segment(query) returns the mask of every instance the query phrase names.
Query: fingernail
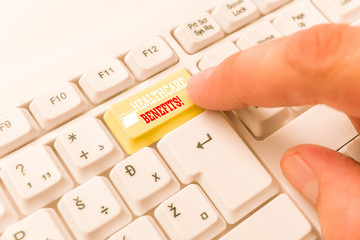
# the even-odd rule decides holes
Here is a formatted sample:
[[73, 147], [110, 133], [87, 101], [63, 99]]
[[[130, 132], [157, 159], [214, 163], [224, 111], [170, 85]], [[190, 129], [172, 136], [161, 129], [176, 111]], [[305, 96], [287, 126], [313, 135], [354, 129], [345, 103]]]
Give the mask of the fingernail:
[[310, 202], [315, 205], [317, 200], [318, 192], [318, 182], [316, 176], [300, 154], [294, 154], [296, 155], [291, 155], [284, 159], [281, 165], [283, 173], [294, 187]]
[[187, 84], [187, 90], [190, 91], [191, 91], [197, 87], [197, 85], [201, 85], [202, 82], [207, 80], [212, 74], [214, 71], [216, 67], [213, 67], [206, 69], [192, 76], [189, 80]]

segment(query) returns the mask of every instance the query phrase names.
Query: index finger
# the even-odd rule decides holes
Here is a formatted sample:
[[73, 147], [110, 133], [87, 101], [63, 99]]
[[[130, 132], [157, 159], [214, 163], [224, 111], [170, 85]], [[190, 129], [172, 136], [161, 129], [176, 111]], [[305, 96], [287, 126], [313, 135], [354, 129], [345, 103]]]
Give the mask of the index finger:
[[249, 105], [268, 107], [303, 105], [323, 103], [340, 110], [354, 117], [360, 117], [360, 66], [360, 28], [343, 25], [320, 25], [290, 36], [267, 42], [240, 52], [230, 57], [218, 66], [204, 71], [192, 77], [188, 83], [188, 94], [194, 103], [205, 108], [215, 110], [230, 110], [242, 108]]

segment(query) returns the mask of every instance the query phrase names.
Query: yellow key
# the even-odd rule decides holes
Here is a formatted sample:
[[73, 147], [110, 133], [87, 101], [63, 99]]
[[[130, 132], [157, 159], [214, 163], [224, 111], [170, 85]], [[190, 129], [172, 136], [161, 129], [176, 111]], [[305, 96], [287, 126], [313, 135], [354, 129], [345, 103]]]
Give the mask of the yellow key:
[[127, 153], [132, 154], [140, 149], [153, 143], [158, 140], [164, 135], [204, 111], [203, 109], [198, 107], [191, 102], [186, 92], [186, 85], [187, 81], [191, 76], [185, 69], [181, 69], [144, 90], [131, 96], [126, 99], [111, 106], [109, 110], [104, 115], [104, 120]]

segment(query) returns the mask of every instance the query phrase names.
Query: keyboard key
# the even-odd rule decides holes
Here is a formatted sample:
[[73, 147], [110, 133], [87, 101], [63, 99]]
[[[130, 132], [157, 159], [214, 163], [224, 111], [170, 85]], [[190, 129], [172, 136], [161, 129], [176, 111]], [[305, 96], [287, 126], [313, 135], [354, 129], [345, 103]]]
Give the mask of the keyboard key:
[[278, 31], [270, 22], [265, 21], [251, 26], [246, 32], [244, 32], [240, 39], [236, 42], [237, 46], [242, 50], [246, 49], [250, 47], [261, 43], [267, 41], [272, 40], [276, 38], [278, 38], [282, 36]]
[[49, 130], [69, 120], [86, 109], [87, 107], [87, 103], [85, 99], [82, 95], [79, 89], [72, 83], [67, 83], [62, 86], [48, 93], [38, 97], [33, 100], [29, 107], [39, 124], [44, 130]]
[[260, 12], [251, 0], [227, 0], [212, 11], [212, 14], [224, 30], [225, 32], [230, 33], [236, 30], [252, 21], [256, 19], [260, 16]]
[[158, 142], [158, 149], [164, 158], [181, 182], [185, 184], [196, 182], [201, 186], [227, 222], [233, 224], [278, 192], [278, 187], [277, 185], [251, 152], [246, 145], [219, 112], [212, 112], [208, 111], [200, 115], [166, 135]]
[[54, 210], [49, 208], [45, 209], [41, 209], [35, 212], [29, 216], [23, 219], [19, 222], [13, 225], [6, 230], [2, 236], [1, 240], [25, 240], [29, 239], [60, 240], [68, 240], [73, 239], [69, 234]]
[[359, 19], [355, 21], [350, 25], [352, 26], [356, 27], [354, 26], [360, 26], [360, 17]]
[[7, 198], [4, 192], [0, 186], [0, 233], [2, 233], [5, 229], [5, 228], [18, 221], [18, 216], [10, 202]]
[[[273, 175], [281, 184], [284, 190], [291, 195], [292, 199], [300, 206], [302, 206], [302, 211], [310, 221], [319, 231], [320, 227], [318, 217], [315, 207], [300, 195], [298, 191], [290, 184], [283, 174], [280, 165], [280, 160], [285, 151], [291, 147], [301, 144], [316, 144], [336, 150], [355, 137], [357, 133], [346, 115], [343, 113], [323, 105], [318, 105], [312, 107], [291, 121], [283, 127], [268, 137], [261, 141], [247, 137], [247, 142], [262, 162]], [[241, 134], [247, 135], [246, 129], [241, 129]]]
[[291, 106], [290, 109], [297, 114], [304, 112], [313, 106], [309, 105], [304, 105], [302, 106]]
[[291, 0], [252, 0], [258, 7], [262, 13], [266, 14], [275, 9], [290, 1]]
[[320, 9], [331, 22], [336, 23], [350, 23], [360, 17], [360, 1], [356, 0], [313, 0], [312, 2]]
[[289, 35], [297, 31], [309, 28], [316, 25], [328, 23], [328, 20], [309, 2], [299, 2], [284, 10], [273, 22], [274, 26], [279, 30], [281, 34], [285, 35]]
[[5, 185], [22, 213], [28, 214], [39, 208], [44, 206], [55, 200], [63, 194], [72, 188], [73, 184], [50, 147], [44, 146], [35, 146], [27, 151], [9, 160], [2, 169], [1, 173], [1, 177]]
[[165, 134], [175, 128], [202, 112], [203, 110], [192, 103], [188, 97], [185, 89], [187, 80], [190, 78], [190, 74], [183, 69], [176, 72], [153, 85], [134, 95], [124, 100], [113, 105], [104, 115], [104, 120], [124, 149], [130, 154], [134, 153], [138, 150], [153, 143], [159, 139]]
[[143, 239], [150, 240], [167, 240], [167, 239], [156, 224], [154, 220], [149, 216], [142, 216], [109, 238], [109, 240], [145, 240]]
[[80, 122], [75, 126], [67, 130], [57, 138], [54, 144], [57, 151], [73, 175], [77, 182], [82, 183], [94, 176], [99, 174], [107, 169], [111, 167], [124, 158], [124, 154], [101, 121], [94, 118], [89, 118]]
[[178, 57], [165, 41], [160, 37], [156, 37], [152, 39], [130, 50], [130, 51], [125, 57], [124, 61], [134, 73], [137, 79], [144, 80], [148, 78], [170, 66], [174, 64], [178, 61]]
[[284, 107], [274, 108], [262, 108], [250, 106], [250, 107], [243, 109], [235, 111], [238, 116], [242, 121], [248, 129], [254, 136], [255, 138], [259, 139], [263, 139], [267, 137], [283, 126], [291, 120], [292, 115], [292, 111], [288, 108]]
[[182, 46], [188, 53], [192, 54], [206, 47], [216, 41], [220, 39], [224, 36], [224, 32], [219, 25], [209, 13], [203, 13], [187, 21], [175, 29], [174, 34], [175, 38], [179, 41]]
[[241, 223], [220, 239], [221, 240], [248, 239], [256, 240], [271, 239], [281, 240], [298, 239], [302, 239], [313, 240], [317, 239], [316, 235], [312, 229], [311, 225], [286, 194], [281, 194]]
[[[316, 105], [311, 108], [290, 122], [270, 136], [262, 141], [256, 141], [256, 145], [253, 145], [254, 149], [266, 163], [270, 163], [275, 166], [280, 170], [280, 166], [279, 162], [282, 154], [290, 147], [301, 144], [315, 144], [324, 146], [334, 150], [338, 149], [358, 135], [350, 121], [343, 113], [323, 105]], [[276, 148], [272, 147], [275, 143], [278, 147]]]
[[118, 60], [119, 59], [107, 59], [103, 61], [101, 65], [94, 67], [92, 70], [85, 72], [79, 81], [79, 84], [93, 103], [99, 103], [116, 94], [126, 89], [133, 84], [134, 84], [135, 80], [132, 75], [128, 72], [123, 63]]
[[225, 229], [226, 225], [224, 221], [203, 192], [197, 185], [192, 184], [183, 189], [157, 207], [154, 214], [158, 221], [172, 240], [205, 240], [212, 239]]
[[144, 148], [117, 164], [110, 173], [111, 179], [133, 212], [137, 215], [141, 215], [143, 214], [180, 189], [180, 185], [164, 164], [159, 156], [153, 148]]
[[358, 135], [357, 137], [348, 143], [342, 148], [338, 151], [346, 155], [351, 157], [357, 161], [360, 162], [360, 138]]
[[11, 151], [12, 151], [26, 143], [32, 140], [38, 136], [40, 132], [40, 130], [31, 116], [27, 110], [22, 108], [15, 108], [5, 113], [0, 116], [0, 158], [6, 154]]
[[200, 70], [202, 70], [215, 66], [219, 64], [228, 57], [239, 51], [239, 50], [235, 45], [235, 44], [231, 42], [227, 42], [218, 47], [205, 56], [199, 63], [198, 66]]
[[131, 215], [109, 182], [105, 177], [96, 176], [78, 187], [67, 193], [61, 198], [58, 204], [58, 208], [65, 220], [76, 237], [76, 239], [82, 240], [99, 239], [104, 239], [131, 221]]

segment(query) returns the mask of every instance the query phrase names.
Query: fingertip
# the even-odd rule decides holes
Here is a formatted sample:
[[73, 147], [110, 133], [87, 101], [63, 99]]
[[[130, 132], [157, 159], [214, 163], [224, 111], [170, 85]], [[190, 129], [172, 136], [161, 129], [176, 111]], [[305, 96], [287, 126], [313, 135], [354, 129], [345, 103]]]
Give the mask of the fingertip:
[[[314, 203], [311, 199], [315, 195], [308, 195], [317, 192], [316, 205], [323, 233], [324, 239], [360, 239], [360, 233], [357, 227], [360, 223], [360, 215], [355, 213], [360, 212], [360, 165], [351, 158], [333, 150], [320, 146], [308, 144], [296, 146], [285, 152], [281, 160], [281, 167], [284, 175], [289, 181], [305, 198]], [[312, 173], [315, 177], [318, 184], [318, 190], [314, 185], [312, 190], [306, 189], [312, 179]]]
[[204, 70], [194, 75], [188, 80], [187, 85], [187, 92], [190, 99], [190, 100], [196, 104], [201, 105], [203, 101], [201, 101], [205, 96], [206, 98], [206, 91], [204, 91], [207, 87], [207, 82], [210, 77], [213, 73], [216, 67], [211, 67], [209, 68]]
[[281, 168], [285, 176], [296, 189], [310, 202], [314, 205], [316, 205], [318, 195], [318, 191], [319, 187], [317, 179], [314, 173], [304, 159], [302, 155], [296, 152], [286, 153], [286, 156], [282, 158], [281, 163]]

